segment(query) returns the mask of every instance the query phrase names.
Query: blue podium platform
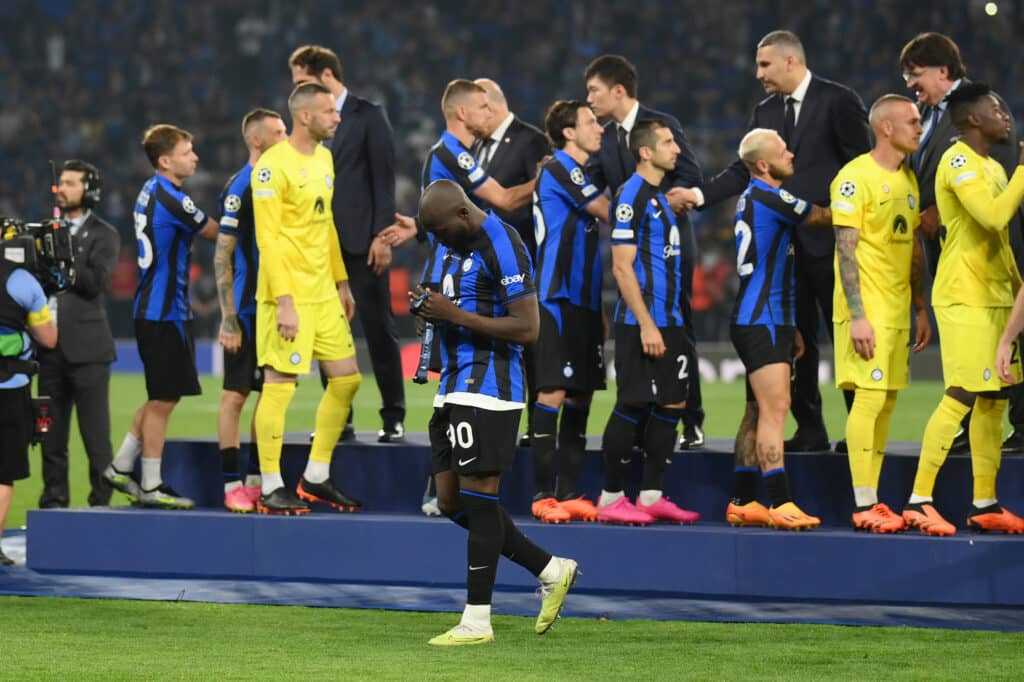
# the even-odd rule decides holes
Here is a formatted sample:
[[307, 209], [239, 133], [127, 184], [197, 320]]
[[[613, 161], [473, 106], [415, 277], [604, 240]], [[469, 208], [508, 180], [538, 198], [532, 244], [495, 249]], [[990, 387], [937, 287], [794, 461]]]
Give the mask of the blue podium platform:
[[[417, 513], [430, 469], [430, 454], [425, 434], [409, 434], [407, 444], [377, 445], [375, 434], [361, 433], [359, 442], [342, 444], [335, 451], [331, 475], [341, 488], [364, 501], [366, 512]], [[665, 493], [682, 506], [700, 512], [705, 520], [720, 521], [732, 492], [733, 460], [731, 439], [711, 439], [705, 450], [676, 453], [666, 475]], [[847, 456], [828, 453], [786, 455], [793, 496], [805, 511], [820, 517], [825, 525], [848, 528], [853, 502]], [[213, 439], [201, 440], [170, 440], [165, 447], [163, 477], [178, 491], [197, 500], [200, 507], [220, 508], [224, 497], [217, 444]], [[935, 493], [936, 505], [951, 522], [962, 527], [971, 503], [972, 482], [969, 456], [951, 455], [939, 475]], [[918, 444], [893, 443], [882, 469], [879, 498], [897, 510], [902, 509], [910, 492], [917, 463]], [[514, 515], [528, 515], [533, 492], [530, 450], [519, 448], [514, 468], [502, 477], [501, 502]], [[1004, 457], [1000, 476], [999, 499], [1009, 508], [1024, 514], [1024, 457]], [[282, 471], [286, 482], [294, 486], [304, 467], [309, 448], [308, 435], [288, 434], [282, 454]], [[594, 500], [602, 487], [603, 469], [599, 438], [591, 435], [578, 490]], [[634, 495], [638, 486], [643, 454], [635, 454], [627, 478], [627, 493]]]
[[[759, 529], [735, 529], [723, 524], [634, 528], [587, 524], [552, 526], [522, 519], [516, 522], [534, 540], [556, 554], [577, 558], [584, 573], [578, 586], [581, 592], [676, 597], [697, 597], [743, 602], [763, 600], [807, 602], [898, 604], [920, 606], [1024, 607], [1024, 541], [1014, 538], [963, 534], [949, 538], [932, 538], [914, 534], [882, 536], [835, 529], [796, 534]], [[243, 516], [217, 511], [159, 511], [130, 509], [30, 510], [28, 519], [27, 566], [37, 572], [177, 578], [339, 582], [448, 588], [465, 584], [465, 531], [446, 520], [399, 514], [341, 514], [329, 512], [298, 518]], [[535, 578], [521, 568], [503, 559], [497, 580], [499, 590], [535, 587]]]

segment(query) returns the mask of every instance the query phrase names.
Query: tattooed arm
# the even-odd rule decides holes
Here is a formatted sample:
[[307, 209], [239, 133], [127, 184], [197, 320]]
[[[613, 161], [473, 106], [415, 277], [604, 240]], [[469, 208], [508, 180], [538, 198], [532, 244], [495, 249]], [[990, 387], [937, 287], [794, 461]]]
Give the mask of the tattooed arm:
[[220, 232], [217, 236], [214, 260], [214, 265], [218, 296], [222, 317], [219, 340], [227, 352], [237, 352], [241, 344], [241, 330], [234, 299], [233, 282], [234, 277], [233, 272], [232, 256], [237, 242], [238, 237]]
[[873, 328], [866, 317], [861, 296], [858, 265], [856, 255], [856, 250], [859, 240], [859, 231], [854, 228], [840, 226], [836, 227], [836, 248], [841, 284], [850, 314], [850, 335], [855, 350], [863, 359], [872, 359], [876, 343]]
[[932, 334], [927, 308], [927, 303], [924, 286], [924, 254], [921, 242], [915, 234], [911, 267], [911, 279], [912, 303], [915, 309], [915, 342], [913, 348], [913, 352], [919, 352], [928, 345]]

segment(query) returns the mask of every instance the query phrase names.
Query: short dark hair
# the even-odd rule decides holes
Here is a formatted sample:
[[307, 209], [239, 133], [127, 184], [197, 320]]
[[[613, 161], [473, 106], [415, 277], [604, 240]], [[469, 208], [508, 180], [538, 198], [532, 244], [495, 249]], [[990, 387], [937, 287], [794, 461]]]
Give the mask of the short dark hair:
[[329, 69], [336, 80], [342, 81], [342, 66], [336, 53], [328, 48], [318, 45], [304, 45], [294, 50], [289, 59], [289, 66], [300, 66], [313, 76], [319, 77], [324, 69]]
[[255, 108], [246, 113], [243, 117], [242, 122], [242, 133], [244, 138], [251, 126], [259, 123], [268, 118], [282, 119], [281, 115], [277, 112], [269, 109], [261, 108]]
[[806, 58], [804, 48], [800, 39], [796, 34], [791, 31], [785, 30], [774, 30], [763, 36], [757, 45], [758, 49], [771, 46], [785, 48], [796, 52], [801, 62], [806, 63]]
[[563, 132], [565, 128], [572, 128], [576, 126], [580, 109], [589, 107], [586, 103], [580, 100], [558, 100], [550, 106], [545, 116], [544, 126], [546, 134], [555, 149], [563, 149], [568, 141], [565, 137]]
[[66, 160], [62, 166], [62, 171], [81, 172], [84, 191], [82, 201], [82, 206], [89, 209], [95, 208], [101, 199], [102, 183], [102, 178], [97, 168], [92, 164], [82, 160], [76, 159]]
[[992, 94], [992, 90], [987, 84], [978, 82], [963, 83], [945, 97], [951, 120], [959, 131], [963, 131], [966, 126], [968, 117], [974, 110], [975, 105], [985, 97]]
[[905, 71], [917, 67], [946, 67], [948, 72], [948, 78], [954, 81], [967, 76], [967, 68], [963, 62], [959, 48], [953, 40], [945, 35], [933, 32], [920, 33], [906, 44], [901, 51], [899, 58], [900, 67]]
[[639, 161], [639, 151], [641, 147], [647, 147], [653, 149], [657, 143], [657, 130], [668, 127], [666, 123], [659, 119], [649, 119], [636, 123], [630, 132], [629, 137], [629, 147], [635, 158]]
[[594, 59], [587, 67], [585, 73], [585, 81], [589, 81], [592, 77], [597, 77], [610, 88], [620, 84], [630, 98], [637, 98], [638, 76], [635, 66], [621, 55], [607, 54]]
[[158, 168], [158, 157], [171, 153], [179, 142], [192, 140], [192, 134], [181, 128], [168, 124], [158, 124], [152, 126], [145, 131], [142, 142], [145, 153], [154, 169]]

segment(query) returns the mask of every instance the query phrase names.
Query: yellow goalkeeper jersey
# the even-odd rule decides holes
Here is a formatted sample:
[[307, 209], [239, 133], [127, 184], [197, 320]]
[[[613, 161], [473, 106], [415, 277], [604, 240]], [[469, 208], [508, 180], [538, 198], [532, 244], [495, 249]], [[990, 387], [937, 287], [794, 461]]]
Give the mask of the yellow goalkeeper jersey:
[[260, 260], [258, 269], [256, 297], [258, 301], [274, 301], [283, 295], [292, 295], [294, 303], [318, 303], [337, 296], [336, 283], [347, 279], [331, 209], [334, 179], [333, 158], [325, 147], [317, 145], [312, 156], [301, 153], [286, 139], [274, 145], [262, 155], [252, 171], [251, 184], [256, 237]]
[[1009, 245], [1008, 224], [1024, 198], [1024, 172], [1019, 165], [1008, 183], [1004, 168], [995, 160], [980, 155], [964, 142], [958, 141], [943, 154], [936, 173], [936, 199], [941, 225], [940, 240], [942, 248], [933, 285], [932, 300], [934, 306], [965, 305], [979, 307], [1012, 307], [1021, 279]]
[[[856, 253], [861, 295], [866, 316], [873, 325], [897, 329], [908, 329], [910, 325], [911, 284], [910, 280], [915, 231], [919, 225], [919, 190], [916, 178], [912, 171], [904, 166], [894, 172], [881, 167], [868, 152], [853, 159], [838, 172], [830, 187], [832, 219], [835, 227], [846, 227], [858, 230]], [[843, 322], [851, 319], [840, 275], [837, 255], [834, 263], [835, 279], [833, 302], [833, 322]]]

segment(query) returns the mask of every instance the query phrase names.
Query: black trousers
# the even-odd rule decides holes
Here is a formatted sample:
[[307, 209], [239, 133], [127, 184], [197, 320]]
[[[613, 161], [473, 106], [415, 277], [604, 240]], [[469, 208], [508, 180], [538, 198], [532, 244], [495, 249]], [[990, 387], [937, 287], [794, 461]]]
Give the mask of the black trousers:
[[804, 251], [797, 244], [796, 259], [796, 325], [804, 340], [805, 354], [796, 361], [791, 393], [791, 411], [798, 425], [796, 430], [803, 438], [814, 439], [820, 435], [827, 439], [827, 433], [822, 414], [822, 400], [818, 382], [818, 371], [820, 356], [818, 345], [818, 332], [821, 322], [824, 321], [829, 337], [833, 335], [832, 317], [833, 313], [834, 265], [832, 256], [813, 256]]
[[705, 415], [702, 405], [699, 365], [699, 359], [696, 348], [696, 338], [691, 301], [693, 276], [697, 254], [697, 247], [693, 228], [689, 220], [682, 220], [680, 239], [682, 248], [682, 276], [684, 287], [680, 300], [682, 314], [685, 322], [685, 333], [691, 343], [687, 353], [687, 367], [689, 375], [689, 390], [682, 418], [684, 425], [702, 427]]
[[350, 287], [356, 302], [357, 314], [353, 322], [353, 333], [360, 329], [367, 343], [375, 379], [382, 397], [382, 405], [379, 412], [384, 425], [390, 425], [404, 421], [406, 412], [401, 359], [391, 302], [390, 282], [388, 270], [377, 276], [367, 263], [367, 255], [343, 253], [343, 259], [348, 273]]
[[111, 371], [109, 363], [69, 364], [59, 351], [49, 351], [40, 354], [40, 368], [38, 378], [38, 394], [51, 397], [52, 424], [42, 443], [42, 465], [43, 489], [39, 502], [41, 507], [55, 506], [68, 507], [70, 502], [68, 475], [69, 458], [68, 449], [72, 406], [77, 410], [79, 429], [89, 462], [89, 474], [91, 489], [88, 499], [89, 506], [104, 506], [110, 503], [111, 487], [102, 474], [113, 458], [110, 431], [109, 389]]

